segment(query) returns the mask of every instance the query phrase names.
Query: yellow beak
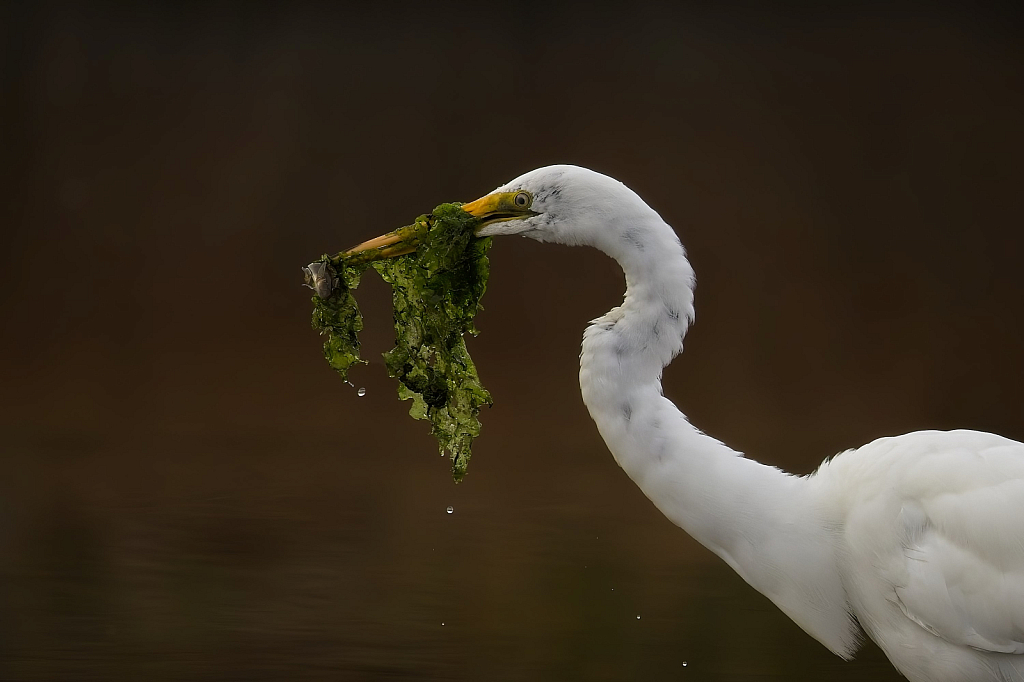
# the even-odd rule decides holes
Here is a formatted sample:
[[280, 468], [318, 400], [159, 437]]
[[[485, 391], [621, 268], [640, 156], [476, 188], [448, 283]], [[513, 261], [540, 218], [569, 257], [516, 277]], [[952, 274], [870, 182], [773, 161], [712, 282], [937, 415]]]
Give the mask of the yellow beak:
[[[423, 221], [398, 229], [362, 243], [340, 255], [348, 262], [354, 264], [402, 255], [415, 251], [417, 247], [431, 227], [428, 223]], [[490, 194], [467, 204], [462, 205], [462, 209], [478, 219], [477, 231], [485, 225], [496, 222], [537, 215], [529, 209], [533, 197], [524, 192], [504, 192]]]
[[420, 241], [429, 229], [429, 224], [421, 221], [398, 229], [364, 242], [342, 253], [341, 257], [351, 264], [357, 264], [385, 258], [395, 257], [415, 251]]

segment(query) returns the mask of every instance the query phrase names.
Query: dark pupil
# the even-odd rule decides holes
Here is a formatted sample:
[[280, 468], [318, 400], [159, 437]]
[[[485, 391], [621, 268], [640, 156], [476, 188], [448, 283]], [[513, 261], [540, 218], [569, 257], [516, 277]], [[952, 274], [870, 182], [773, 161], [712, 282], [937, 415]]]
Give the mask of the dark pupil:
[[525, 195], [520, 194], [515, 197], [515, 203], [518, 205], [522, 206], [526, 204], [526, 199]]

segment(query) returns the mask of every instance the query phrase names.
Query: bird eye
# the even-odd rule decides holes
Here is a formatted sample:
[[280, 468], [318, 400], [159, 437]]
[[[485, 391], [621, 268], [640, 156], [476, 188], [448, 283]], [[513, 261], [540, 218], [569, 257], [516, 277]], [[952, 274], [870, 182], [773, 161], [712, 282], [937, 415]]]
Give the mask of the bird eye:
[[529, 207], [532, 202], [532, 198], [529, 193], [525, 192], [519, 192], [514, 196], [513, 201], [517, 208], [525, 208]]

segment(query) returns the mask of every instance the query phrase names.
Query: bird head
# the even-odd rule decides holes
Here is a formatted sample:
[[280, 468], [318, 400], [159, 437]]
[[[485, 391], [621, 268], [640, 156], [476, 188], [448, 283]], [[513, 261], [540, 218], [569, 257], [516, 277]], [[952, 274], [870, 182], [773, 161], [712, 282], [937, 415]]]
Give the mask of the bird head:
[[[524, 174], [476, 200], [461, 206], [464, 210], [480, 220], [475, 232], [478, 237], [519, 235], [546, 242], [594, 246], [614, 256], [624, 248], [639, 248], [637, 226], [652, 221], [661, 222], [657, 214], [623, 183], [589, 169], [571, 165], [554, 165], [537, 169]], [[352, 254], [372, 250], [375, 257], [388, 257], [412, 251], [416, 247], [409, 244], [415, 225], [358, 245], [347, 253]]]
[[584, 244], [601, 247], [608, 237], [618, 235], [622, 227], [635, 222], [637, 212], [654, 213], [637, 195], [619, 181], [585, 168], [569, 165], [553, 165], [530, 171], [477, 200], [462, 207], [483, 222], [476, 232], [481, 236], [520, 235], [538, 240], [574, 245]]

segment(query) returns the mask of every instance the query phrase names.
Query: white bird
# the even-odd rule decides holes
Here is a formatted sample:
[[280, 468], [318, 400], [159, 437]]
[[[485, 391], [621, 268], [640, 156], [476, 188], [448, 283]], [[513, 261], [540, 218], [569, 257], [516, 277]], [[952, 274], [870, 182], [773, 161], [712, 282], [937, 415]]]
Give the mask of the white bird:
[[845, 660], [853, 657], [865, 632], [903, 675], [916, 682], [1024, 680], [1024, 444], [994, 434], [972, 431], [922, 431], [878, 440], [830, 458], [809, 476], [795, 476], [748, 458], [695, 428], [662, 392], [661, 371], [682, 349], [682, 340], [694, 318], [694, 272], [673, 229], [635, 193], [617, 180], [581, 167], [560, 164], [531, 171], [462, 208], [484, 220], [479, 236], [520, 235], [541, 241], [596, 247], [617, 261], [625, 273], [626, 291], [623, 303], [589, 325], [582, 344], [580, 382], [584, 402], [617, 463], [668, 518], [717, 555], [814, 638]]

